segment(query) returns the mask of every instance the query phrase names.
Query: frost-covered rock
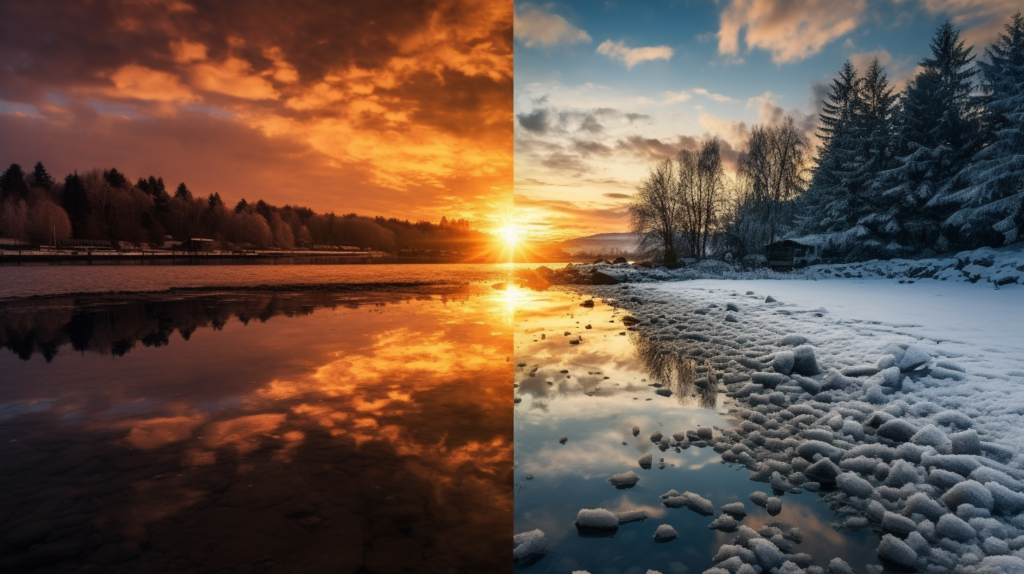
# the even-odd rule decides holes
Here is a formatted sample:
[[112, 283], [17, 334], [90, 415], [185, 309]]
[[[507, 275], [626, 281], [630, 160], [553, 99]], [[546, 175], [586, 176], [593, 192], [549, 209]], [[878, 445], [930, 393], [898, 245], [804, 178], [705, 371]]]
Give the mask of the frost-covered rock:
[[548, 553], [548, 544], [543, 531], [539, 529], [538, 529], [514, 535], [513, 540], [513, 559], [516, 564], [530, 563], [540, 559]]
[[769, 497], [766, 502], [765, 507], [767, 511], [771, 515], [775, 515], [781, 512], [782, 506], [782, 500], [776, 497]]
[[922, 446], [931, 446], [935, 448], [938, 453], [944, 454], [949, 452], [951, 443], [945, 432], [933, 424], [927, 424], [911, 437], [910, 442]]
[[640, 480], [640, 476], [632, 471], [628, 471], [628, 472], [616, 474], [608, 478], [608, 482], [613, 486], [620, 489], [631, 488]]
[[616, 530], [619, 525], [618, 517], [609, 510], [597, 508], [599, 509], [581, 509], [578, 513], [575, 523], [579, 528], [594, 530]]
[[878, 547], [877, 552], [880, 557], [907, 568], [915, 568], [917, 563], [917, 553], [908, 545], [903, 541], [890, 534], [883, 535], [881, 542]]
[[708, 525], [708, 529], [727, 531], [733, 531], [739, 526], [739, 522], [733, 517], [727, 514], [722, 514]]
[[749, 494], [749, 499], [756, 505], [761, 507], [765, 507], [769, 498], [769, 495], [762, 491], [756, 491]]
[[936, 525], [936, 532], [939, 536], [962, 542], [966, 542], [975, 540], [976, 536], [974, 529], [965, 521], [953, 514], [944, 514], [938, 521]]
[[874, 492], [874, 488], [870, 482], [851, 472], [845, 472], [836, 477], [836, 486], [848, 495], [866, 499], [871, 497]]
[[883, 515], [881, 525], [883, 529], [900, 535], [907, 535], [916, 530], [916, 524], [913, 520], [898, 514], [887, 511]]
[[785, 555], [781, 552], [777, 546], [768, 540], [761, 538], [756, 538], [748, 541], [748, 547], [754, 554], [758, 562], [762, 568], [769, 569], [780, 567], [785, 560]]
[[795, 348], [793, 352], [794, 356], [794, 362], [792, 372], [799, 375], [812, 376], [819, 374], [821, 371], [816, 359], [814, 346], [806, 345], [802, 345]]
[[793, 370], [795, 359], [794, 353], [790, 351], [780, 351], [775, 354], [771, 364], [776, 373], [780, 373], [784, 375], [789, 375]]
[[827, 574], [855, 574], [855, 572], [849, 564], [840, 558], [833, 558], [829, 563], [827, 571]]
[[981, 449], [980, 438], [976, 430], [970, 429], [950, 436], [951, 444], [951, 450], [952, 454], [967, 455], [974, 455], [981, 454]]
[[746, 516], [746, 513], [744, 505], [742, 502], [731, 502], [733, 503], [728, 503], [722, 506], [722, 511], [725, 513], [733, 516], [739, 518]]
[[903, 442], [909, 441], [918, 431], [919, 429], [907, 421], [902, 419], [893, 419], [881, 425], [877, 431], [877, 435], [894, 441]]
[[973, 480], [966, 480], [955, 485], [949, 490], [941, 496], [941, 500], [946, 506], [955, 511], [959, 505], [968, 503], [978, 508], [984, 508], [991, 511], [994, 506], [994, 499], [990, 491], [983, 485]]
[[616, 516], [620, 525], [630, 523], [643, 521], [649, 518], [649, 514], [644, 509], [636, 509], [632, 510], [629, 510], [616, 513]]
[[714, 505], [711, 501], [696, 494], [688, 491], [681, 494], [673, 490], [661, 496], [663, 505], [670, 508], [679, 508], [686, 507], [700, 514], [707, 515], [711, 515], [715, 513]]
[[666, 542], [675, 539], [678, 535], [674, 528], [668, 524], [662, 524], [657, 527], [654, 536], [655, 541], [660, 542]]
[[931, 360], [931, 356], [924, 350], [912, 345], [907, 348], [902, 356], [897, 362], [897, 366], [901, 372], [910, 372], [924, 365]]
[[653, 459], [652, 454], [648, 453], [641, 456], [638, 461], [639, 466], [643, 469], [650, 469], [652, 465]]

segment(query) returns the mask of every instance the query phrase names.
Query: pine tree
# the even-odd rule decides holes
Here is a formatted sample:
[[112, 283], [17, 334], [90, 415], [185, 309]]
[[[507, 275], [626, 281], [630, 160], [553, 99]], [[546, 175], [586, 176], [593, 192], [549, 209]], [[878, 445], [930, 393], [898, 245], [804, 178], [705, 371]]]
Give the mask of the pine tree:
[[822, 143], [817, 147], [817, 164], [813, 170], [811, 184], [801, 200], [800, 231], [805, 234], [833, 234], [850, 228], [857, 217], [852, 208], [860, 189], [855, 177], [858, 167], [858, 142], [861, 137], [861, 128], [859, 118], [863, 112], [862, 82], [851, 62], [847, 60], [833, 80], [819, 117], [818, 136]]
[[82, 238], [86, 237], [90, 208], [87, 191], [80, 176], [76, 173], [66, 175], [61, 200], [72, 226], [72, 236], [76, 238]]
[[174, 197], [180, 200], [187, 201], [191, 201], [193, 197], [191, 191], [187, 188], [186, 184], [182, 182], [176, 189]]
[[34, 167], [32, 179], [33, 188], [35, 187], [50, 191], [55, 183], [54, 179], [47, 171], [41, 162], [37, 162]]
[[119, 189], [127, 188], [129, 185], [127, 177], [115, 168], [111, 168], [110, 170], [104, 170], [103, 175], [104, 180], [113, 188], [121, 188]]
[[982, 90], [985, 97], [987, 126], [991, 129], [992, 143], [977, 153], [963, 174], [969, 183], [966, 188], [941, 198], [943, 204], [953, 204], [961, 207], [943, 223], [957, 229], [965, 246], [974, 247], [986, 244], [1010, 243], [1021, 238], [1021, 221], [1024, 216], [1024, 18], [1018, 11], [998, 39], [985, 51], [986, 59], [978, 63], [982, 78]]
[[21, 164], [13, 163], [0, 175], [0, 202], [10, 197], [16, 201], [27, 197], [28, 193], [28, 187], [26, 181], [24, 172], [20, 165]]
[[939, 240], [939, 225], [943, 217], [937, 204], [929, 204], [934, 198], [949, 193], [963, 183], [957, 176], [982, 143], [979, 127], [979, 101], [972, 95], [975, 70], [971, 65], [974, 57], [950, 22], [946, 21], [938, 29], [930, 45], [932, 57], [921, 60], [922, 69], [908, 85], [901, 99], [897, 116], [897, 135], [893, 147], [899, 163], [895, 168], [882, 171], [876, 186], [874, 214], [861, 220], [889, 242], [887, 247], [891, 254], [908, 251], [918, 252], [931, 247], [945, 248]]

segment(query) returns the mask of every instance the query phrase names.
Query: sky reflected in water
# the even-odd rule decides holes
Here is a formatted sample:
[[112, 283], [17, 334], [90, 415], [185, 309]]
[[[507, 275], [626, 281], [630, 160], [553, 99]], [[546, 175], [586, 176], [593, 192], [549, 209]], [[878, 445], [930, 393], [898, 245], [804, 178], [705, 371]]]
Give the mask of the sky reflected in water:
[[[756, 489], [771, 493], [770, 485], [749, 481], [747, 469], [725, 464], [712, 448], [663, 449], [650, 438], [657, 431], [667, 436], [701, 427], [730, 428], [737, 423], [727, 412], [734, 403], [705, 381], [716, 378], [716, 364], [664, 351], [662, 345], [623, 325], [624, 314], [600, 299], [592, 308], [581, 306], [589, 297], [569, 291], [519, 292], [515, 333], [516, 392], [515, 419], [515, 532], [543, 529], [551, 552], [537, 563], [516, 570], [540, 573], [561, 573], [585, 569], [594, 574], [642, 574], [650, 568], [667, 574], [699, 573], [709, 567], [718, 548], [736, 536], [707, 528], [712, 519], [686, 509], [672, 509], [662, 506], [660, 496], [671, 489], [694, 492], [711, 500], [717, 509], [728, 502], [743, 501], [749, 514], [742, 523], [756, 529], [778, 519], [800, 528], [804, 538], [795, 551], [812, 554], [821, 566], [837, 555], [859, 568], [875, 559], [876, 537], [870, 533], [834, 529], [835, 516], [814, 493], [785, 494], [782, 514], [772, 517], [749, 501], [748, 495]], [[604, 508], [615, 512], [643, 509], [651, 516], [646, 521], [621, 525], [612, 537], [584, 537], [574, 525], [578, 510], [585, 508]], [[607, 482], [608, 476], [632, 470], [641, 476], [638, 485], [620, 491]], [[658, 524], [672, 524], [680, 538], [658, 545], [652, 538]], [[653, 468], [642, 469], [637, 460], [647, 453], [653, 456]], [[673, 391], [668, 397], [655, 393], [660, 389]]]
[[506, 294], [483, 287], [449, 287], [373, 293], [241, 293], [50, 299], [0, 305], [0, 345], [12, 351], [0, 354], [0, 456], [7, 462], [0, 478], [0, 570], [14, 573], [88, 562], [110, 572], [175, 571], [203, 567], [210, 571], [283, 572], [354, 572], [358, 570], [451, 572], [507, 570], [511, 560], [507, 539], [511, 530], [511, 319]]

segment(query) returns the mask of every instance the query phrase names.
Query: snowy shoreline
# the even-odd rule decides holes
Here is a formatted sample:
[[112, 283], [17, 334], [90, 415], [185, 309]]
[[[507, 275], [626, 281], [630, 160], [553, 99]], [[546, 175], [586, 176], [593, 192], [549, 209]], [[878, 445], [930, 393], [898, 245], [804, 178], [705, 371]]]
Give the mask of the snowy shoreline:
[[[1024, 316], [1024, 304], [1017, 287], [996, 293], [980, 285], [955, 284], [959, 278], [971, 283], [969, 263], [957, 270], [952, 282], [898, 285], [896, 281], [848, 280], [817, 283], [802, 281], [682, 281], [586, 288], [590, 292], [632, 312], [643, 334], [716, 367], [731, 396], [746, 406], [737, 414], [746, 421], [712, 439], [726, 461], [749, 467], [755, 480], [769, 482], [777, 492], [818, 489], [831, 508], [850, 517], [846, 527], [857, 528], [864, 520], [884, 535], [878, 553], [890, 562], [929, 572], [1024, 572], [1024, 437], [1016, 430], [1024, 426], [1024, 359], [1013, 353], [1024, 336], [1014, 317]], [[788, 555], [752, 530], [741, 527], [737, 542], [722, 547], [709, 574], [748, 572], [823, 572], [817, 567], [786, 563]], [[937, 299], [921, 296], [926, 289], [937, 290], [955, 317], [951, 319], [926, 314]], [[806, 356], [810, 348], [821, 372], [794, 373], [794, 354]], [[998, 270], [1020, 266], [1018, 253], [977, 267]], [[846, 288], [846, 301], [833, 290], [809, 296], [826, 285]], [[838, 563], [829, 572], [844, 572]]]
[[911, 260], [907, 259], [877, 260], [856, 263], [815, 265], [787, 272], [775, 271], [768, 268], [745, 269], [718, 260], [690, 261], [686, 266], [676, 269], [657, 268], [651, 269], [626, 264], [599, 263], [574, 266], [584, 275], [598, 271], [620, 282], [639, 283], [707, 279], [751, 280], [756, 279], [801, 280], [850, 279], [892, 279], [909, 283], [928, 280], [976, 283], [987, 283], [997, 288], [1003, 285], [1024, 284], [1024, 243], [1004, 248], [984, 248], [958, 253], [950, 257]]

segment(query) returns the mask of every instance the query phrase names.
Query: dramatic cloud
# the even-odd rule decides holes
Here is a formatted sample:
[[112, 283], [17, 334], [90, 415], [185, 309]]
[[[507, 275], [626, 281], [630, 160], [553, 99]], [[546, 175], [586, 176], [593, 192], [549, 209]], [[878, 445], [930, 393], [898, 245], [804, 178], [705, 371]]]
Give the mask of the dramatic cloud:
[[607, 56], [611, 59], [621, 61], [629, 68], [646, 61], [663, 60], [669, 60], [674, 53], [671, 47], [665, 46], [639, 47], [635, 48], [627, 47], [623, 41], [614, 42], [610, 40], [606, 40], [597, 47], [597, 53]]
[[865, 72], [872, 61], [876, 58], [885, 69], [890, 82], [896, 92], [900, 91], [917, 72], [919, 68], [913, 58], [908, 57], [895, 62], [891, 54], [885, 48], [880, 48], [874, 51], [851, 54], [848, 58], [861, 75]]
[[985, 44], [995, 40], [998, 35], [1004, 31], [1003, 27], [1009, 20], [1009, 16], [1021, 9], [1021, 3], [1017, 0], [919, 0], [920, 5], [932, 14], [948, 14], [954, 23], [963, 29], [963, 38], [970, 44]]
[[542, 46], [551, 46], [590, 42], [591, 38], [586, 32], [572, 25], [559, 15], [549, 13], [543, 8], [524, 3], [515, 14], [513, 28], [515, 38], [521, 41], [525, 47]]
[[622, 193], [604, 193], [603, 196], [613, 199], [628, 199], [632, 197], [631, 195]]
[[772, 60], [777, 64], [797, 62], [817, 53], [830, 42], [850, 32], [856, 28], [866, 7], [866, 0], [853, 0], [842, 2], [827, 0], [791, 0], [783, 3], [770, 0], [732, 0], [720, 14], [719, 43], [719, 54], [737, 56], [740, 50], [740, 36], [742, 30], [747, 50], [757, 48], [771, 52]]
[[372, 3], [342, 3], [319, 0], [202, 3], [120, 0], [45, 3], [10, 0], [0, 6], [0, 163], [43, 161], [56, 175], [99, 167], [117, 167], [133, 177], [159, 175], [172, 182], [184, 181], [198, 194], [218, 192], [227, 200], [263, 198], [272, 203], [301, 203], [316, 209], [438, 220], [442, 215], [468, 217], [483, 224], [511, 199], [513, 131], [508, 119], [512, 104], [512, 3], [481, 0], [384, 0]]

